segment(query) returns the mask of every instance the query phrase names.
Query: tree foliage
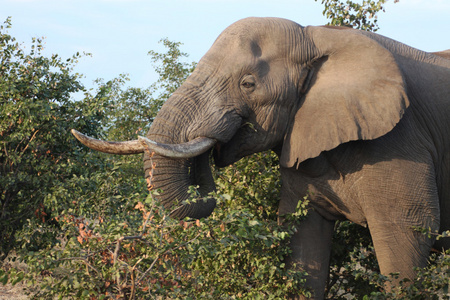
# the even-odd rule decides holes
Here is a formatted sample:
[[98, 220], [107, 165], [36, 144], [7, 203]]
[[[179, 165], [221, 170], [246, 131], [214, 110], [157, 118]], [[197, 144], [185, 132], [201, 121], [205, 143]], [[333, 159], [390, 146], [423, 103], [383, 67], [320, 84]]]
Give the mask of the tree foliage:
[[[389, 0], [380, 0], [376, 1], [370, 0], [355, 1], [349, 0], [344, 1], [340, 0], [322, 0], [321, 2], [324, 6], [323, 15], [327, 17], [330, 21], [327, 25], [340, 26], [345, 26], [374, 32], [378, 30], [379, 28], [377, 21], [377, 14], [382, 11], [385, 12], [383, 5]], [[400, 0], [394, 0], [394, 2], [398, 2]]]
[[164, 101], [168, 99], [193, 71], [196, 65], [196, 62], [187, 63], [182, 61], [182, 59], [188, 57], [188, 54], [180, 50], [181, 42], [173, 42], [165, 38], [160, 41], [167, 49], [167, 53], [159, 53], [152, 50], [148, 52], [154, 65], [155, 71], [159, 74], [159, 78], [155, 85], [160, 89], [161, 93], [159, 97], [159, 101]]
[[86, 150], [79, 147], [68, 134], [68, 130], [72, 127], [82, 128], [85, 132], [95, 135], [95, 129], [101, 125], [102, 116], [98, 111], [102, 109], [103, 101], [95, 97], [78, 102], [71, 101], [70, 94], [84, 90], [79, 80], [79, 75], [73, 72], [73, 66], [81, 56], [79, 52], [65, 61], [56, 54], [48, 58], [41, 55], [43, 47], [42, 39], [33, 38], [30, 52], [26, 53], [22, 46], [5, 31], [10, 27], [10, 18], [0, 27], [0, 128], [1, 146], [0, 157], [0, 257], [4, 257], [14, 243], [14, 232], [22, 227], [25, 220], [31, 218], [47, 221], [49, 213], [44, 206], [44, 199], [53, 187], [64, 183], [67, 179], [80, 172], [80, 160], [75, 159], [86, 154]]

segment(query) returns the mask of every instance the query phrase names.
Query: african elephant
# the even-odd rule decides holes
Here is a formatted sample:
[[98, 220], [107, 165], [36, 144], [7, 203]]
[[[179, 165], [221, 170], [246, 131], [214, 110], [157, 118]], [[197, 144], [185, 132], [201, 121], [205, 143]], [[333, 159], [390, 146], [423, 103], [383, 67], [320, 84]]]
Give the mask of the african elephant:
[[449, 59], [450, 59], [450, 49], [448, 50], [446, 50], [437, 52], [433, 52], [433, 54]]
[[[313, 290], [315, 299], [323, 298], [328, 272], [332, 234], [335, 221], [346, 219], [369, 228], [382, 274], [399, 272], [401, 277], [414, 278], [414, 266], [426, 266], [431, 246], [448, 248], [450, 242], [443, 240], [437, 242], [412, 228], [418, 226], [437, 231], [450, 229], [450, 67], [450, 61], [434, 54], [423, 52], [377, 34], [350, 29], [338, 30], [332, 27], [303, 27], [289, 20], [274, 18], [247, 18], [234, 23], [219, 36], [188, 79], [163, 105], [146, 136], [133, 141], [117, 143], [98, 141], [74, 132], [77, 137], [91, 148], [110, 153], [128, 154], [144, 152], [145, 176], [150, 177], [151, 165], [146, 147], [156, 152], [153, 161], [158, 167], [154, 169], [152, 185], [164, 191], [161, 200], [169, 207], [176, 198], [179, 202], [186, 199], [188, 185], [199, 185], [203, 197], [215, 189], [209, 165], [209, 156], [212, 151], [217, 167], [226, 166], [249, 154], [271, 149], [280, 156], [282, 186], [279, 207], [280, 216], [294, 211], [299, 200], [308, 195], [312, 209], [305, 220], [300, 223], [291, 241], [292, 253], [288, 261], [304, 267], [308, 273], [308, 284]], [[174, 214], [178, 217], [207, 217], [215, 207], [214, 200], [185, 205]]]

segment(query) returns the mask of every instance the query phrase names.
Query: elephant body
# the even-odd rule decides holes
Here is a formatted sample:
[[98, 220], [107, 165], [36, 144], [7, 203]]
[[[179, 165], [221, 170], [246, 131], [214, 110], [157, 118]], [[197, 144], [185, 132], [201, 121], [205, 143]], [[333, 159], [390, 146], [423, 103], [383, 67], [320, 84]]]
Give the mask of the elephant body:
[[446, 50], [437, 52], [433, 52], [433, 54], [446, 58], [446, 59], [450, 59], [450, 49], [448, 50]]
[[[436, 57], [374, 34], [364, 33], [375, 38], [393, 54], [401, 70], [405, 83], [410, 104], [399, 122], [390, 132], [376, 139], [351, 141], [299, 164], [298, 168], [281, 168], [283, 183], [280, 210], [281, 215], [292, 211], [300, 195], [308, 194], [317, 216], [300, 226], [297, 237], [293, 239], [293, 261], [305, 265], [316, 283], [323, 283], [314, 289], [319, 292], [324, 289], [327, 275], [322, 272], [328, 265], [334, 220], [345, 219], [369, 228], [382, 274], [400, 273], [400, 278], [415, 278], [414, 266], [426, 266], [432, 244], [437, 249], [448, 249], [450, 245], [448, 239], [442, 239], [436, 242], [420, 232], [412, 230], [413, 226], [430, 229], [433, 233], [450, 229], [450, 140], [450, 73], [449, 64]], [[306, 246], [303, 237], [313, 232], [317, 235], [325, 236], [328, 242], [325, 246], [322, 240], [317, 245], [311, 244], [312, 236]], [[318, 246], [328, 251], [317, 253]], [[316, 292], [316, 298], [324, 296]]]
[[[281, 168], [283, 184], [279, 210], [280, 215], [292, 213], [300, 195], [307, 195], [314, 210], [309, 214], [315, 217], [301, 222], [296, 235], [290, 244], [294, 251], [290, 261], [305, 266], [317, 285], [314, 290], [324, 291], [327, 275], [323, 270], [328, 268], [334, 224], [334, 220], [348, 220], [369, 228], [381, 272], [386, 275], [399, 272], [402, 278], [415, 278], [414, 266], [426, 266], [430, 251], [434, 241], [422, 233], [414, 230], [413, 226], [429, 229], [434, 232], [450, 229], [449, 219], [450, 213], [448, 204], [450, 200], [448, 181], [448, 154], [440, 157], [432, 149], [436, 146], [429, 135], [425, 143], [417, 145], [413, 142], [424, 138], [418, 129], [410, 130], [415, 125], [405, 121], [410, 117], [407, 113], [393, 130], [385, 136], [371, 141], [353, 141], [339, 146], [335, 149], [322, 153], [319, 157], [310, 159], [300, 164], [298, 168]], [[435, 245], [436, 249], [448, 248], [448, 240], [444, 239]], [[317, 298], [324, 297], [316, 292]], [[319, 237], [325, 237], [325, 241]]]
[[[200, 137], [209, 139], [214, 145], [195, 157], [175, 158], [159, 154], [150, 159], [148, 153], [143, 155], [146, 175], [155, 187], [163, 190], [162, 200], [168, 207], [187, 198], [187, 186], [200, 185], [200, 192], [204, 197], [215, 188], [209, 165], [209, 152], [213, 152], [215, 164], [220, 167], [228, 165], [251, 153], [272, 149], [280, 156], [282, 187], [279, 208], [280, 221], [284, 214], [294, 212], [299, 200], [308, 195], [311, 209], [306, 219], [296, 225], [298, 230], [291, 241], [292, 254], [287, 261], [303, 266], [309, 275], [307, 284], [312, 288], [316, 299], [323, 298], [328, 272], [334, 221], [346, 219], [369, 228], [382, 274], [400, 272], [400, 278], [415, 278], [414, 267], [425, 267], [431, 247], [448, 248], [449, 242], [442, 238], [436, 245], [434, 239], [414, 230], [415, 225], [437, 232], [450, 229], [450, 92], [450, 61], [442, 56], [424, 52], [377, 34], [350, 29], [340, 30], [330, 27], [303, 27], [291, 21], [274, 18], [249, 18], [236, 22], [224, 31], [199, 63], [195, 71], [162, 107], [146, 138], [164, 144], [182, 144]], [[216, 206], [213, 200], [187, 205], [173, 213], [178, 217], [207, 217]], [[147, 147], [155, 142], [147, 141]]]

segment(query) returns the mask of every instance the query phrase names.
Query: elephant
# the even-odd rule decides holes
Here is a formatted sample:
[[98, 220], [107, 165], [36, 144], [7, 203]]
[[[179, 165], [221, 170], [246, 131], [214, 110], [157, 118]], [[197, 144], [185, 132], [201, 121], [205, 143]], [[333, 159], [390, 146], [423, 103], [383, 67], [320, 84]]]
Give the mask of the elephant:
[[[77, 138], [92, 149], [109, 153], [122, 154], [144, 153], [145, 176], [152, 181], [154, 188], [164, 190], [159, 199], [168, 207], [188, 197], [188, 186], [197, 184], [204, 201], [184, 205], [172, 213], [176, 217], [204, 218], [211, 214], [216, 204], [208, 195], [215, 187], [209, 163], [211, 155], [217, 168], [227, 166], [250, 154], [271, 149], [279, 156], [282, 185], [278, 211], [281, 222], [287, 222], [283, 215], [295, 212], [299, 200], [308, 195], [310, 209], [307, 218], [295, 225], [297, 230], [289, 242], [292, 252], [287, 260], [289, 266], [301, 267], [308, 272], [307, 283], [316, 299], [323, 299], [328, 273], [332, 238], [335, 221], [347, 220], [369, 228], [380, 270], [384, 274], [399, 273], [400, 278], [415, 278], [415, 267], [426, 267], [431, 248], [447, 249], [450, 245], [447, 239], [437, 240], [413, 229], [420, 226], [438, 232], [450, 229], [450, 74], [450, 60], [435, 54], [424, 52], [378, 34], [354, 29], [339, 30], [328, 26], [302, 26], [287, 19], [251, 17], [237, 21], [224, 30], [199, 62], [195, 70], [162, 106], [145, 137], [125, 142], [100, 141], [72, 131]], [[152, 158], [145, 149], [149, 149], [155, 153]], [[292, 295], [296, 299], [304, 299], [299, 295]], [[152, 170], [152, 161], [157, 167]]]
[[437, 52], [433, 52], [433, 54], [449, 59], [450, 59], [450, 49], [446, 50]]

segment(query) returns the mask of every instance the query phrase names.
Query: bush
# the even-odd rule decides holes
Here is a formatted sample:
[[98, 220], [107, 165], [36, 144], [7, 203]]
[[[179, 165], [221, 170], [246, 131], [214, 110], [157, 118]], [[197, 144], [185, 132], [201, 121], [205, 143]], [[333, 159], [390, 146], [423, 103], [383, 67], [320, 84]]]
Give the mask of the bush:
[[8, 18], [0, 28], [0, 134], [1, 138], [0, 167], [0, 258], [4, 258], [12, 248], [16, 246], [14, 234], [21, 229], [27, 219], [35, 219], [48, 224], [50, 214], [49, 208], [44, 206], [44, 199], [55, 186], [63, 185], [71, 176], [83, 174], [85, 163], [92, 163], [87, 156], [87, 150], [80, 147], [69, 134], [69, 129], [74, 127], [81, 128], [87, 133], [95, 136], [103, 117], [100, 112], [104, 105], [103, 99], [94, 97], [77, 102], [71, 101], [70, 94], [84, 90], [77, 74], [73, 74], [73, 67], [82, 55], [78, 54], [64, 61], [56, 54], [48, 58], [41, 55], [43, 44], [42, 39], [33, 39], [30, 53], [25, 53], [20, 44], [6, 32], [11, 25]]
[[[141, 193], [130, 193], [131, 181], [122, 182], [127, 177], [118, 165], [108, 174], [96, 177], [97, 191], [87, 197], [81, 193], [92, 183], [80, 178], [74, 178], [68, 186], [72, 190], [79, 191], [80, 204], [61, 211], [55, 219], [60, 227], [58, 242], [36, 251], [25, 251], [21, 256], [30, 268], [26, 274], [11, 274], [15, 279], [19, 277], [30, 284], [40, 284], [40, 291], [34, 296], [45, 299], [57, 297], [94, 298], [118, 297], [133, 298], [163, 297], [187, 299], [227, 299], [236, 297], [246, 299], [279, 299], [295, 291], [303, 281], [304, 274], [286, 269], [282, 258], [290, 251], [287, 242], [292, 230], [277, 225], [276, 218], [268, 219], [260, 207], [246, 207], [242, 205], [252, 197], [233, 201], [231, 195], [222, 190], [216, 198], [219, 206], [210, 218], [195, 221], [170, 219], [168, 212], [154, 200], [151, 193], [144, 199]], [[271, 176], [270, 170], [249, 169], [247, 173], [241, 173], [229, 178], [235, 183], [238, 177], [249, 178], [240, 183], [245, 186], [254, 180], [264, 180]], [[111, 189], [117, 189], [115, 197], [107, 197], [108, 205], [99, 205], [94, 209], [89, 209], [91, 199], [105, 199], [104, 191], [111, 195]], [[60, 189], [51, 200], [55, 207], [68, 191]], [[39, 226], [40, 236], [51, 229]], [[23, 243], [27, 243], [31, 236], [21, 236]], [[270, 160], [271, 155], [267, 152], [266, 157]], [[266, 189], [274, 188], [269, 185]]]

